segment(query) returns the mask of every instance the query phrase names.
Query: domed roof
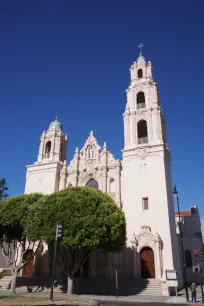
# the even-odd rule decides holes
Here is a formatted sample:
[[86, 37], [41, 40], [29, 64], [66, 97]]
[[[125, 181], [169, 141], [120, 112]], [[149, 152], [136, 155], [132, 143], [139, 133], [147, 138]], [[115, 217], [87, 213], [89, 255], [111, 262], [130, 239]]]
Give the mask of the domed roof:
[[145, 61], [145, 58], [141, 53], [137, 59], [137, 63]]
[[145, 58], [142, 53], [142, 49], [144, 46], [145, 45], [141, 43], [137, 46], [140, 50], [140, 53], [138, 58], [137, 59], [137, 63], [145, 61]]
[[62, 125], [58, 119], [58, 117], [56, 117], [56, 119], [52, 122], [51, 123], [49, 126], [49, 129], [58, 129], [62, 130], [63, 129]]

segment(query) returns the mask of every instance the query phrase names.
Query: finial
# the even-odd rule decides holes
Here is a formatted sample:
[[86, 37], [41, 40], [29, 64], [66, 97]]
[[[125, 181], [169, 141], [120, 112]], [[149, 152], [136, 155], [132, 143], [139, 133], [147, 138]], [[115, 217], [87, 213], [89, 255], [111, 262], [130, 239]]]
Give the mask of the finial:
[[105, 141], [103, 147], [105, 149], [107, 149], [107, 145]]
[[93, 131], [91, 131], [90, 134], [90, 136], [93, 136]]
[[142, 49], [144, 46], [145, 45], [140, 42], [141, 43], [137, 46], [140, 50], [140, 56], [142, 56]]
[[58, 121], [58, 116], [56, 116], [55, 121]]
[[75, 152], [77, 154], [78, 154], [78, 150], [79, 151], [77, 146]]

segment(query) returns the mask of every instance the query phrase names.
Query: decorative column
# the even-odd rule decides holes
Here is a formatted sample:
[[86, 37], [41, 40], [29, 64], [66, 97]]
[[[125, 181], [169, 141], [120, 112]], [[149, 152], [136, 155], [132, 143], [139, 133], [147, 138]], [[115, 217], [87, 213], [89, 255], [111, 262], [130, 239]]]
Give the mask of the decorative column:
[[130, 128], [129, 124], [130, 126], [129, 121], [129, 111], [127, 108], [126, 110], [123, 116], [124, 116], [124, 138], [125, 146], [128, 146], [130, 143]]
[[40, 145], [38, 158], [38, 162], [41, 162], [43, 158], [44, 151], [45, 147], [44, 149], [45, 145], [44, 147], [45, 143], [45, 130], [44, 130], [40, 139], [41, 141]]
[[136, 138], [135, 123], [135, 112], [132, 112], [130, 116], [131, 127], [131, 131], [130, 136], [131, 134], [131, 139], [130, 143], [132, 144], [136, 144]]
[[115, 164], [116, 170], [115, 185], [116, 183], [116, 191], [115, 202], [119, 205], [117, 206], [121, 207], [121, 182], [120, 184], [121, 175], [120, 170], [121, 172], [121, 165], [119, 160], [117, 160]]
[[133, 236], [133, 240], [131, 241], [132, 245], [133, 259], [133, 276], [138, 276], [137, 261], [137, 242], [135, 234]]
[[55, 137], [52, 137], [52, 141], [50, 138], [51, 144], [51, 149], [50, 156], [50, 160], [53, 160], [54, 159], [54, 155], [55, 143]]
[[162, 264], [161, 247], [161, 239], [158, 233], [157, 232], [154, 236], [154, 244], [155, 248], [154, 246], [155, 263], [155, 268], [156, 278], [158, 279], [162, 279]]
[[78, 146], [75, 151], [74, 159], [76, 159], [76, 163], [75, 176], [75, 186], [78, 186], [78, 175], [79, 175], [78, 171], [79, 167], [79, 153]]
[[65, 189], [66, 185], [66, 181], [67, 171], [66, 161], [64, 161], [64, 164], [62, 170], [60, 172], [60, 177], [59, 190], [61, 190]]
[[157, 123], [157, 108], [155, 108], [154, 110], [153, 108], [152, 115], [152, 128], [153, 140], [157, 140], [158, 138], [157, 139], [158, 134]]
[[103, 192], [105, 192], [106, 194], [107, 190], [107, 146], [105, 141], [104, 143], [102, 155], [103, 154], [102, 160], [103, 158], [102, 163], [103, 164], [102, 171], [102, 176], [103, 188]]

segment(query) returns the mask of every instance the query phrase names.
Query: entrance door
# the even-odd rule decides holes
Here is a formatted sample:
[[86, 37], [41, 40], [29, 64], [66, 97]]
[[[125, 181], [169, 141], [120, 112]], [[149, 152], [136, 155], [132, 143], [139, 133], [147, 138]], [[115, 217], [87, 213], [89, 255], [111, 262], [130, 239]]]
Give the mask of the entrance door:
[[154, 258], [154, 254], [152, 249], [148, 247], [146, 247], [142, 249], [140, 253], [141, 271], [141, 277], [144, 278], [155, 278], [155, 269]]
[[[33, 265], [34, 259], [32, 259], [30, 263], [23, 268], [23, 276], [27, 277], [31, 277], [33, 273]], [[33, 252], [31, 251], [29, 252], [25, 255], [27, 260], [30, 260], [32, 258], [33, 254]]]

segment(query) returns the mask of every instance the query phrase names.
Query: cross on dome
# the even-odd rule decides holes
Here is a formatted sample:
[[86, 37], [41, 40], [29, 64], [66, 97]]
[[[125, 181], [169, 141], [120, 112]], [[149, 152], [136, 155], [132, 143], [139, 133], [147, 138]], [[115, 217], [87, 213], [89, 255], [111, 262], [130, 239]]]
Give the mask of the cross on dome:
[[142, 49], [144, 46], [145, 45], [140, 42], [141, 43], [137, 46], [140, 50], [140, 55], [142, 55]]

